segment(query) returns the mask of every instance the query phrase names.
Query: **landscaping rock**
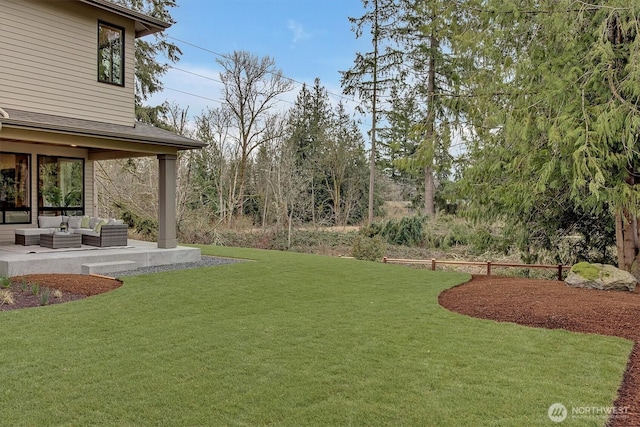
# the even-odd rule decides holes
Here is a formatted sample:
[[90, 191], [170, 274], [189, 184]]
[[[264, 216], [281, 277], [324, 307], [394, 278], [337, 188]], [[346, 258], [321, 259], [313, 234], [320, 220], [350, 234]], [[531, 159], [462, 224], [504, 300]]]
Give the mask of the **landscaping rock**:
[[582, 262], [574, 265], [571, 270], [565, 281], [570, 286], [584, 288], [589, 288], [605, 290], [617, 290], [634, 291], [638, 280], [629, 272], [619, 269], [611, 265], [605, 265], [596, 263], [592, 264], [586, 262]]

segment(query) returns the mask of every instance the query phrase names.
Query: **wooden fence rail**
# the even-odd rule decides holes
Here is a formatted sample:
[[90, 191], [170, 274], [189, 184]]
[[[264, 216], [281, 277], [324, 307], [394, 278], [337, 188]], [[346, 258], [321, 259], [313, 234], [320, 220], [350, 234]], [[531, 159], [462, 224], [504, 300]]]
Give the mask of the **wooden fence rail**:
[[414, 264], [431, 265], [431, 270], [435, 270], [437, 264], [448, 265], [484, 266], [486, 266], [487, 275], [491, 275], [492, 267], [525, 268], [557, 269], [558, 274], [558, 280], [563, 281], [563, 271], [571, 268], [571, 266], [557, 265], [526, 264], [491, 262], [492, 261], [483, 262], [451, 261], [431, 259], [431, 260], [398, 259], [383, 257], [383, 263]]

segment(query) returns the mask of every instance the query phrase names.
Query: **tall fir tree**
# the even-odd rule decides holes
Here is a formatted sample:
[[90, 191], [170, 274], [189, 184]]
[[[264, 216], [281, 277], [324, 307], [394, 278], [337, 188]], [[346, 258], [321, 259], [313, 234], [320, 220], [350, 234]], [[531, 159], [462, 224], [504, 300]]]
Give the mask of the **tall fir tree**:
[[640, 63], [636, 59], [640, 51], [640, 39], [637, 34], [640, 5], [616, 0], [585, 3], [566, 0], [531, 2], [527, 1], [505, 2], [489, 1], [479, 13], [485, 28], [477, 44], [483, 47], [481, 54], [485, 65], [494, 71], [494, 79], [477, 82], [478, 92], [491, 88], [492, 96], [478, 97], [478, 105], [498, 120], [488, 126], [488, 131], [477, 130], [483, 139], [472, 147], [473, 166], [466, 175], [477, 202], [491, 206], [491, 210], [514, 224], [531, 227], [524, 219], [544, 205], [554, 206], [556, 221], [560, 212], [586, 212], [592, 215], [616, 217], [618, 265], [630, 271], [636, 268], [640, 238], [637, 227], [639, 189], [636, 184], [640, 163], [640, 155], [637, 149], [640, 112], [636, 106], [640, 101]]
[[395, 80], [397, 72], [402, 60], [402, 54], [393, 44], [389, 44], [396, 27], [396, 20], [399, 15], [399, 2], [395, 0], [363, 0], [365, 12], [361, 17], [349, 19], [353, 26], [357, 38], [361, 37], [366, 29], [370, 29], [372, 50], [365, 53], [356, 53], [353, 67], [346, 71], [341, 72], [344, 93], [352, 95], [358, 95], [363, 103], [362, 111], [369, 110], [371, 114], [369, 169], [368, 214], [368, 223], [372, 223], [374, 215], [374, 202], [377, 150], [376, 134], [378, 129], [378, 118], [382, 110], [382, 104], [380, 98], [385, 90], [391, 86]]

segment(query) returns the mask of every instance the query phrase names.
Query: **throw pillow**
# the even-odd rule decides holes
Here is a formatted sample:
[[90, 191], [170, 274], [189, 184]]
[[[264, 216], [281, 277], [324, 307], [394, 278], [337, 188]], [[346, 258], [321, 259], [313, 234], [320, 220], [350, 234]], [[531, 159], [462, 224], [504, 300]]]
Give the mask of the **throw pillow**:
[[88, 216], [83, 216], [81, 219], [80, 229], [81, 228], [90, 228], [89, 224], [90, 220], [90, 217]]
[[89, 221], [89, 228], [94, 229], [96, 224], [100, 221], [101, 221], [101, 218], [97, 217], [91, 217]]
[[98, 221], [95, 226], [94, 229], [95, 232], [100, 233], [103, 225], [107, 225], [108, 221], [103, 219], [102, 219]]

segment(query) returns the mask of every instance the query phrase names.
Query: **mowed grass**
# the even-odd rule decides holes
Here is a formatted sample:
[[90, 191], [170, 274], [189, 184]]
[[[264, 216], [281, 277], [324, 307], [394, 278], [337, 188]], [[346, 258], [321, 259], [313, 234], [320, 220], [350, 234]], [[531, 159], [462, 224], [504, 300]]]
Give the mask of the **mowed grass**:
[[[546, 414], [550, 405], [558, 401], [567, 407], [612, 406], [632, 345], [623, 339], [530, 328], [469, 318], [440, 308], [436, 298], [442, 290], [469, 279], [463, 274], [423, 271], [399, 266], [309, 255], [205, 246], [202, 253], [251, 259], [244, 263], [126, 278], [124, 286], [110, 293], [67, 304], [0, 313], [0, 424], [13, 426], [88, 425], [141, 426], [301, 426], [328, 425], [381, 426], [508, 426], [553, 425]], [[564, 421], [563, 425], [604, 425], [605, 417]]]

